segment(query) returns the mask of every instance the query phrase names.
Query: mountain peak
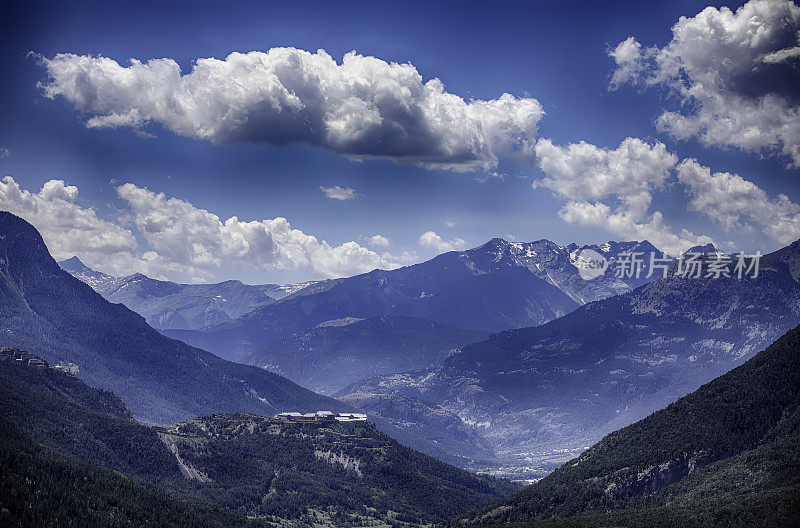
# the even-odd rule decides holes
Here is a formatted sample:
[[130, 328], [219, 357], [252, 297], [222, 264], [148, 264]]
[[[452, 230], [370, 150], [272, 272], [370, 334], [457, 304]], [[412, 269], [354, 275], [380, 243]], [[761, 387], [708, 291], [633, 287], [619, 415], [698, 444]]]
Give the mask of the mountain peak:
[[57, 265], [50, 255], [40, 234], [29, 222], [7, 211], [0, 211], [0, 248], [4, 248], [6, 254], [14, 256], [13, 262], [15, 270], [22, 271], [28, 269], [32, 266], [43, 266], [50, 269]]
[[706, 244], [694, 246], [683, 253], [686, 254], [691, 253], [708, 254], [717, 253], [721, 252], [711, 243]]
[[69, 273], [86, 282], [90, 282], [94, 280], [101, 280], [111, 278], [111, 277], [101, 272], [95, 270], [85, 265], [77, 256], [73, 256], [73, 257], [57, 263], [61, 269]]
[[93, 271], [80, 260], [76, 255], [71, 258], [58, 262], [61, 267], [66, 271], [70, 272]]
[[510, 243], [502, 238], [498, 237], [494, 237], [480, 247], [483, 248], [494, 248], [507, 247]]

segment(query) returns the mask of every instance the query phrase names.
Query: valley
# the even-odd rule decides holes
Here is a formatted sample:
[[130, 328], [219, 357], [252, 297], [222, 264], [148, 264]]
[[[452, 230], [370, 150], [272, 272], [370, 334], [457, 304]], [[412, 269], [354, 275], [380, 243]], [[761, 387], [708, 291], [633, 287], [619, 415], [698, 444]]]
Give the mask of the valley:
[[221, 2], [106, 2], [30, 0], [3, 5], [0, 25], [0, 528], [800, 528], [800, 0], [740, 0], [736, 2], [393, 2], [237, 0]]

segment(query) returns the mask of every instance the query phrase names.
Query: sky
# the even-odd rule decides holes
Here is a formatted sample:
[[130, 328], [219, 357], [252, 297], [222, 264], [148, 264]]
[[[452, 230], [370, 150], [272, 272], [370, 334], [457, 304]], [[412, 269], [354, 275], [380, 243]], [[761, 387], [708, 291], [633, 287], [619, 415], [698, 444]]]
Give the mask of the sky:
[[36, 3], [13, 6], [0, 23], [0, 205], [36, 225], [57, 260], [76, 255], [92, 267], [118, 276], [137, 272], [187, 283], [236, 279], [249, 283], [281, 283], [342, 276], [422, 262], [442, 252], [477, 246], [496, 236], [519, 242], [546, 238], [561, 244], [647, 239], [671, 255], [708, 241], [725, 250], [770, 252], [800, 238], [800, 7], [791, 1], [756, 0], [746, 3], [532, 2], [212, 2]]

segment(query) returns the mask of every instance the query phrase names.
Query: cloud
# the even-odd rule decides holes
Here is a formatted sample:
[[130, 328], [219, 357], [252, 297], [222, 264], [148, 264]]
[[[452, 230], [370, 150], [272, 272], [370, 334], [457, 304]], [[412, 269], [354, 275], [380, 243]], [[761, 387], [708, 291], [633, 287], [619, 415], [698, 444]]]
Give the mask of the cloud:
[[627, 138], [615, 149], [606, 149], [584, 142], [559, 147], [547, 139], [540, 139], [535, 146], [535, 153], [545, 177], [534, 182], [534, 188], [547, 188], [566, 202], [558, 214], [567, 223], [599, 228], [628, 240], [647, 240], [668, 253], [676, 254], [695, 245], [712, 241], [709, 237], [698, 236], [686, 230], [676, 233], [665, 223], [661, 211], [650, 212], [654, 192], [664, 189], [678, 158], [661, 143], [649, 144], [637, 138]]
[[714, 243], [713, 239], [707, 236], [699, 236], [685, 229], [677, 233], [664, 223], [662, 213], [658, 210], [645, 218], [623, 209], [614, 210], [605, 203], [569, 202], [562, 209], [559, 214], [567, 223], [599, 228], [621, 237], [625, 240], [649, 241], [664, 252], [673, 255], [677, 255], [693, 246]]
[[320, 186], [319, 188], [324, 194], [326, 198], [342, 201], [355, 199], [359, 194], [351, 187], [343, 188], [337, 185], [332, 187], [328, 187]]
[[702, 166], [695, 159], [685, 159], [678, 165], [677, 172], [679, 181], [685, 185], [687, 194], [692, 198], [688, 205], [690, 209], [701, 213], [720, 224], [728, 231], [736, 229], [749, 231], [758, 230], [779, 243], [786, 245], [800, 238], [800, 205], [793, 203], [785, 194], [779, 194], [777, 198], [771, 200], [764, 191], [753, 183], [736, 174], [725, 172], [712, 173], [709, 167]]
[[10, 149], [4, 147], [0, 147], [0, 159], [4, 158], [8, 158], [12, 155]]
[[376, 248], [385, 248], [390, 246], [390, 240], [386, 237], [379, 234], [370, 236], [362, 235], [359, 237], [362, 242], [371, 247]]
[[653, 190], [662, 188], [671, 170], [678, 161], [678, 157], [667, 151], [666, 146], [659, 142], [651, 145], [640, 139], [628, 137], [614, 151], [583, 142], [570, 144], [565, 147], [554, 145], [550, 139], [540, 139], [535, 146], [535, 152], [545, 177], [534, 182], [534, 188], [542, 187], [549, 189], [559, 196], [577, 200], [599, 199], [615, 195], [630, 205], [641, 202], [643, 195], [649, 195]]
[[92, 262], [121, 253], [129, 253], [137, 248], [137, 242], [132, 232], [116, 224], [100, 219], [92, 207], [85, 208], [78, 204], [78, 187], [67, 185], [63, 180], [49, 180], [37, 194], [22, 189], [12, 177], [6, 176], [0, 182], [0, 209], [8, 211], [34, 224], [39, 230], [48, 248], [55, 258], [64, 259], [79, 253], [86, 255]]
[[679, 139], [697, 138], [706, 146], [735, 147], [746, 151], [769, 154], [778, 153], [789, 158], [793, 166], [800, 166], [800, 7], [788, 0], [752, 0], [733, 12], [728, 7], [708, 7], [693, 17], [681, 17], [672, 28], [672, 40], [663, 48], [643, 46], [632, 37], [620, 43], [609, 54], [617, 64], [609, 85], [613, 90], [625, 84], [643, 87], [663, 87], [678, 103], [678, 109], [664, 111], [656, 120], [657, 129]]
[[415, 257], [406, 253], [397, 258], [388, 253], [379, 254], [353, 241], [336, 246], [293, 228], [287, 219], [281, 217], [255, 221], [241, 221], [235, 216], [223, 221], [216, 215], [177, 198], [172, 198], [129, 183], [117, 187], [117, 193], [126, 206], [120, 217], [112, 221], [99, 218], [94, 208], [78, 204], [78, 189], [60, 180], [49, 180], [37, 194], [23, 189], [9, 176], [0, 182], [0, 209], [7, 210], [31, 222], [40, 232], [54, 257], [61, 260], [77, 254], [87, 264], [107, 273], [121, 275], [139, 272], [160, 278], [170, 274], [180, 280], [197, 281], [208, 280], [221, 270], [300, 270], [319, 277], [340, 277], [368, 271], [376, 268], [393, 269]]
[[445, 226], [449, 228], [452, 228], [456, 226], [456, 222], [452, 221], [445, 221]]
[[419, 243], [421, 246], [430, 248], [436, 251], [437, 254], [458, 250], [464, 247], [465, 241], [462, 239], [456, 237], [448, 241], [442, 239], [439, 235], [432, 231], [428, 231], [419, 236]]
[[118, 194], [130, 207], [133, 222], [150, 247], [174, 261], [193, 267], [204, 268], [224, 266], [238, 268], [253, 267], [264, 270], [309, 270], [326, 277], [340, 277], [368, 271], [377, 268], [391, 269], [398, 266], [388, 258], [361, 246], [352, 240], [336, 247], [292, 227], [287, 219], [281, 217], [256, 221], [241, 221], [235, 216], [223, 221], [216, 215], [206, 210], [198, 208], [188, 202], [127, 183], [118, 188]]
[[351, 51], [338, 63], [322, 49], [314, 53], [293, 48], [273, 48], [266, 52], [232, 53], [224, 59], [198, 58], [189, 73], [183, 74], [175, 60], [166, 58], [142, 62], [132, 58], [128, 67], [106, 57], [65, 53], [40, 59], [50, 79], [40, 85], [46, 98], [62, 97], [88, 117], [87, 127], [128, 127], [138, 130], [154, 122], [177, 134], [224, 144], [241, 143], [280, 145], [303, 143], [323, 148], [355, 160], [379, 158], [431, 168], [464, 171], [496, 168], [499, 159], [530, 148], [544, 111], [536, 99], [505, 94], [494, 100], [467, 100], [446, 91], [442, 82], [435, 78], [426, 81], [412, 64], [391, 63]]

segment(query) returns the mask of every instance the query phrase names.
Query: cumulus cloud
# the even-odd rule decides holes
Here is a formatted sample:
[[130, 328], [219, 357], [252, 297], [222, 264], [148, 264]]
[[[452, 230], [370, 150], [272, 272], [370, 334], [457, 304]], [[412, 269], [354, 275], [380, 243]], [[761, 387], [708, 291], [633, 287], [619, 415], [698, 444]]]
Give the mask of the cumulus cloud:
[[385, 236], [378, 234], [370, 236], [361, 235], [360, 240], [367, 245], [374, 248], [386, 248], [390, 246], [390, 240]]
[[172, 261], [198, 268], [218, 267], [223, 265], [241, 268], [251, 266], [267, 271], [275, 269], [288, 270], [307, 269], [325, 277], [340, 277], [379, 268], [389, 269], [397, 266], [392, 261], [352, 241], [336, 247], [292, 227], [287, 219], [281, 217], [255, 221], [241, 221], [235, 216], [223, 221], [215, 214], [195, 206], [188, 202], [127, 183], [118, 188], [118, 195], [130, 206], [132, 218], [139, 232], [154, 250], [169, 257]]
[[464, 247], [465, 243], [463, 239], [457, 237], [450, 240], [444, 240], [443, 238], [433, 231], [428, 231], [419, 236], [419, 241], [418, 241], [421, 246], [433, 249], [437, 254], [458, 250]]
[[8, 158], [12, 155], [10, 149], [4, 147], [0, 147], [0, 158]]
[[129, 127], [141, 131], [148, 123], [157, 123], [176, 134], [221, 143], [246, 143], [280, 145], [305, 142], [353, 159], [380, 158], [427, 167], [459, 170], [492, 169], [500, 159], [527, 150], [535, 139], [538, 122], [545, 113], [536, 99], [505, 94], [494, 100], [467, 100], [446, 91], [443, 83], [436, 77], [425, 82], [412, 63], [400, 64], [350, 52], [338, 63], [322, 49], [315, 53], [283, 46], [265, 52], [232, 53], [223, 59], [205, 58], [196, 60], [190, 73], [182, 73], [175, 59], [164, 58], [142, 62], [132, 58], [128, 67], [106, 57], [65, 53], [41, 59], [50, 79], [41, 85], [46, 98], [62, 97], [88, 117], [87, 127]]
[[775, 199], [770, 199], [766, 192], [750, 181], [746, 180], [739, 175], [726, 172], [712, 173], [710, 168], [700, 165], [695, 159], [685, 159], [677, 168], [678, 180], [685, 185], [687, 194], [691, 197], [689, 204], [690, 209], [701, 213], [720, 224], [728, 231], [736, 229], [751, 231], [758, 230], [781, 244], [788, 244], [800, 238], [800, 205], [793, 203], [785, 194], [779, 194]]
[[559, 147], [547, 139], [540, 139], [535, 146], [538, 164], [546, 176], [534, 182], [534, 188], [547, 188], [566, 202], [560, 211], [560, 217], [568, 223], [600, 228], [628, 240], [647, 240], [668, 253], [676, 254], [695, 245], [711, 242], [710, 237], [698, 236], [686, 230], [676, 233], [665, 223], [661, 211], [650, 212], [654, 192], [663, 189], [679, 159], [661, 143], [650, 144], [637, 138], [627, 138], [615, 149], [603, 148], [584, 142]]
[[54, 257], [62, 259], [77, 255], [89, 265], [111, 274], [122, 275], [139, 272], [160, 278], [170, 274], [181, 280], [198, 281], [212, 278], [219, 270], [252, 269], [268, 272], [274, 270], [301, 270], [318, 277], [340, 277], [368, 271], [376, 268], [393, 269], [414, 256], [406, 254], [396, 257], [388, 253], [379, 254], [353, 241], [335, 246], [292, 227], [287, 219], [281, 217], [254, 221], [243, 221], [234, 216], [223, 221], [218, 216], [191, 203], [127, 183], [117, 187], [117, 193], [126, 206], [121, 217], [112, 221], [101, 219], [93, 207], [85, 207], [78, 202], [78, 189], [60, 180], [49, 180], [37, 194], [23, 189], [10, 176], [0, 181], [0, 209], [7, 210], [31, 222], [40, 232]]
[[132, 232], [114, 223], [100, 219], [93, 208], [81, 206], [78, 202], [78, 187], [67, 185], [63, 180], [51, 180], [45, 183], [37, 194], [24, 189], [10, 176], [6, 176], [0, 183], [0, 209], [8, 211], [30, 222], [38, 228], [51, 253], [58, 259], [64, 259], [79, 253], [87, 256], [87, 260], [95, 262], [119, 253], [129, 253], [137, 248], [137, 242]]
[[678, 101], [678, 109], [665, 111], [657, 118], [656, 127], [678, 139], [697, 138], [706, 145], [738, 148], [750, 152], [779, 153], [787, 157], [793, 166], [800, 166], [800, 8], [794, 2], [785, 0], [752, 0], [733, 12], [727, 7], [708, 7], [693, 17], [681, 17], [673, 27], [671, 40], [665, 47], [644, 47], [631, 36], [609, 52], [617, 64], [610, 83], [613, 90], [626, 83], [643, 87], [663, 87]]
[[541, 168], [546, 177], [534, 182], [534, 188], [541, 187], [549, 189], [557, 195], [575, 200], [601, 199], [610, 196], [617, 196], [631, 208], [649, 204], [649, 196], [653, 190], [662, 188], [671, 170], [679, 159], [667, 150], [665, 145], [659, 142], [651, 145], [641, 139], [629, 137], [622, 141], [617, 149], [604, 149], [585, 142], [570, 144], [565, 147], [554, 145], [550, 139], [540, 139], [534, 148]]
[[656, 211], [645, 218], [623, 209], [615, 210], [601, 202], [594, 203], [582, 202], [568, 202], [560, 212], [560, 216], [568, 223], [599, 228], [616, 235], [626, 240], [647, 240], [660, 249], [671, 255], [677, 255], [690, 248], [697, 245], [703, 245], [715, 242], [711, 237], [698, 235], [684, 229], [677, 233], [669, 226], [664, 223], [662, 212]]
[[348, 187], [344, 188], [337, 185], [332, 187], [328, 187], [320, 186], [320, 190], [322, 191], [326, 198], [342, 201], [355, 199], [359, 195], [355, 189]]

